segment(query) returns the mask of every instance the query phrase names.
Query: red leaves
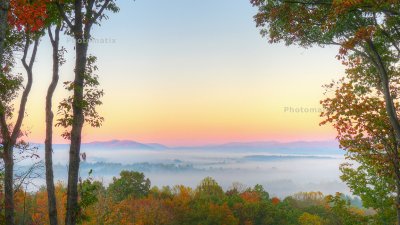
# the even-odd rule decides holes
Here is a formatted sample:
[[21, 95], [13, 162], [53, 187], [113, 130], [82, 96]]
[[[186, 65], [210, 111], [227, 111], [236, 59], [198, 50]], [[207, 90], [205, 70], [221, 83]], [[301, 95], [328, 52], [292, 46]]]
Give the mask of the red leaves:
[[14, 27], [19, 30], [23, 30], [31, 32], [35, 32], [43, 28], [45, 21], [47, 17], [47, 11], [46, 4], [50, 2], [50, 0], [36, 0], [32, 1], [24, 0], [11, 0], [10, 3], [11, 9], [8, 18], [10, 25]]

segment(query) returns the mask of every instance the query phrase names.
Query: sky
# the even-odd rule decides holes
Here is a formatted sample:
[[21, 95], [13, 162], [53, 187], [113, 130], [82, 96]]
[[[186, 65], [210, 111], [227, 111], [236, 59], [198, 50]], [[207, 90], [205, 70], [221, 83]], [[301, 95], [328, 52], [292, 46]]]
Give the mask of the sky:
[[[138, 0], [136, 1], [117, 1], [122, 10], [117, 14], [111, 14], [109, 20], [103, 22], [101, 27], [95, 27], [93, 33], [94, 40], [90, 47], [90, 53], [98, 57], [100, 83], [106, 94], [99, 111], [106, 120], [101, 128], [84, 127], [83, 142], [102, 141], [117, 139], [151, 143], [155, 142], [173, 146], [214, 144], [238, 141], [296, 141], [333, 140], [336, 136], [334, 130], [328, 126], [320, 127], [319, 102], [324, 97], [322, 85], [340, 77], [345, 69], [335, 58], [337, 48], [318, 48], [304, 49], [294, 46], [285, 46], [281, 44], [271, 44], [261, 37], [252, 18], [256, 11], [247, 0], [208, 0], [198, 1], [176, 0]], [[43, 143], [45, 130], [44, 109], [45, 94], [51, 78], [51, 49], [47, 36], [41, 43], [34, 71], [35, 79], [27, 110], [27, 117], [23, 127], [30, 132], [29, 141]], [[72, 38], [63, 36], [62, 41], [68, 51], [66, 57], [68, 62], [62, 67], [60, 84], [55, 95], [54, 108], [56, 112], [57, 103], [69, 94], [63, 89], [61, 82], [73, 79], [74, 55]], [[66, 143], [60, 136], [62, 129], [56, 129], [55, 142]]]

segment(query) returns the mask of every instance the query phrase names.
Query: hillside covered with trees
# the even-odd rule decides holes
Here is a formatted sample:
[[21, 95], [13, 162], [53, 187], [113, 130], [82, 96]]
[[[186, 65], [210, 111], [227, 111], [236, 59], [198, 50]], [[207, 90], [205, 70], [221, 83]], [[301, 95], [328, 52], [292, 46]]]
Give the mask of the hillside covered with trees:
[[[114, 177], [113, 182], [106, 188], [101, 182], [90, 179], [79, 182], [80, 208], [78, 215], [79, 224], [108, 225], [122, 224], [149, 225], [165, 224], [170, 225], [189, 225], [194, 224], [213, 225], [217, 224], [234, 225], [270, 225], [278, 224], [296, 225], [343, 224], [347, 225], [362, 224], [394, 224], [395, 211], [381, 213], [371, 210], [362, 208], [360, 200], [339, 194], [325, 196], [319, 192], [303, 192], [281, 199], [270, 196], [261, 185], [247, 188], [244, 184], [236, 183], [225, 192], [214, 179], [207, 177], [194, 189], [181, 185], [161, 187], [151, 186], [151, 182], [142, 173], [127, 171], [122, 171], [119, 177]], [[16, 209], [16, 224], [48, 224], [46, 188], [43, 188], [33, 194], [20, 189], [15, 193]], [[59, 215], [65, 215], [66, 187], [61, 183], [57, 183], [55, 190]], [[60, 217], [58, 222], [62, 223], [64, 217]]]

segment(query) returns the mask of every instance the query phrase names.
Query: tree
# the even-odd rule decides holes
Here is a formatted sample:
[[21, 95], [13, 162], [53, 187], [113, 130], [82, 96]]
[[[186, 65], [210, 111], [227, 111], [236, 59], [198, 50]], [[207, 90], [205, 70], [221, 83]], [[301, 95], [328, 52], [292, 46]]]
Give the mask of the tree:
[[[5, 208], [6, 214], [6, 219], [9, 223], [7, 224], [13, 224], [14, 218], [13, 188], [13, 184], [14, 156], [14, 147], [20, 143], [17, 142], [21, 135], [21, 130], [22, 122], [24, 118], [25, 114], [25, 109], [28, 98], [32, 85], [33, 74], [32, 70], [34, 61], [36, 57], [37, 48], [40, 40], [36, 38], [33, 43], [34, 47], [29, 65], [26, 60], [27, 56], [29, 47], [32, 43], [30, 36], [25, 36], [26, 40], [24, 48], [24, 55], [22, 59], [24, 67], [27, 72], [28, 77], [28, 81], [22, 95], [19, 112], [16, 124], [14, 126], [11, 130], [7, 127], [11, 127], [7, 121], [10, 117], [7, 118], [6, 107], [4, 102], [0, 103], [0, 125], [2, 129], [3, 158], [5, 165], [5, 186], [6, 204]], [[9, 80], [5, 82], [9, 82]]]
[[[2, 12], [7, 12], [7, 22], [1, 21], [7, 25], [0, 24], [2, 30], [0, 35], [4, 36], [0, 42], [1, 63], [0, 80], [2, 86], [0, 104], [0, 121], [2, 153], [2, 157], [5, 165], [4, 187], [5, 191], [5, 219], [7, 224], [14, 225], [14, 204], [13, 189], [14, 167], [14, 147], [25, 144], [20, 139], [24, 134], [21, 129], [25, 115], [26, 106], [31, 89], [33, 80], [33, 67], [35, 60], [40, 38], [42, 35], [42, 26], [46, 16], [46, 1], [18, 1], [14, 0], [3, 4], [6, 8], [1, 8]], [[21, 61], [27, 75], [27, 81], [22, 93], [15, 124], [10, 121], [13, 117], [14, 108], [11, 102], [17, 97], [22, 85], [22, 78], [18, 75], [12, 74], [12, 68], [14, 64], [13, 53], [16, 50], [22, 51], [23, 55]], [[0, 20], [2, 20], [2, 15], [0, 15]], [[32, 46], [32, 52], [29, 51]], [[6, 31], [6, 35], [2, 34]], [[4, 45], [3, 41], [7, 42]]]
[[89, 172], [89, 176], [88, 178], [84, 180], [80, 180], [79, 185], [79, 210], [77, 222], [80, 224], [87, 222], [91, 220], [91, 218], [87, 211], [89, 211], [88, 209], [96, 203], [99, 201], [98, 196], [105, 191], [104, 187], [102, 183], [98, 181], [95, 181], [91, 176], [92, 171]]
[[344, 164], [340, 168], [343, 174], [341, 178], [349, 187], [354, 195], [361, 196], [363, 207], [373, 209], [375, 212], [373, 218], [376, 224], [396, 224], [396, 197], [394, 193], [396, 189], [393, 178], [391, 177], [384, 176], [378, 172], [374, 166], [362, 163], [356, 167], [353, 165]]
[[108, 190], [109, 193], [116, 202], [121, 201], [130, 197], [135, 198], [142, 198], [148, 195], [150, 189], [151, 183], [149, 179], [146, 179], [143, 173], [132, 171], [121, 171], [120, 178], [113, 177], [113, 182], [109, 185]]
[[6, 37], [8, 29], [9, 24], [8, 23], [7, 17], [9, 12], [10, 2], [9, 0], [4, 0], [0, 2], [0, 65], [3, 65], [4, 61], [4, 54], [6, 46]]
[[[394, 158], [392, 163], [397, 191], [398, 215], [397, 221], [400, 225], [400, 158], [398, 152], [400, 140], [400, 125], [396, 103], [396, 89], [390, 84], [400, 76], [399, 58], [400, 50], [399, 46], [400, 42], [399, 22], [400, 18], [400, 5], [398, 1], [339, 1], [301, 0], [297, 1], [285, 0], [251, 0], [252, 4], [260, 10], [255, 17], [256, 25], [261, 28], [261, 34], [268, 37], [270, 42], [274, 43], [282, 41], [288, 45], [297, 44], [304, 47], [334, 45], [340, 48], [337, 58], [341, 60], [347, 66], [350, 71], [357, 71], [355, 78], [366, 86], [373, 86], [383, 95], [383, 106], [396, 141], [393, 153]], [[354, 108], [347, 108], [354, 111]]]
[[206, 215], [204, 215], [204, 219], [200, 223], [200, 224], [211, 225], [216, 224], [233, 225], [237, 225], [239, 224], [239, 220], [234, 216], [232, 212], [229, 208], [227, 204], [225, 203], [221, 205], [210, 203], [208, 211]]
[[58, 219], [56, 199], [54, 182], [53, 161], [52, 157], [53, 151], [53, 134], [54, 118], [54, 114], [52, 110], [52, 102], [54, 93], [58, 84], [59, 78], [59, 73], [60, 67], [65, 61], [63, 55], [65, 51], [64, 47], [60, 47], [60, 36], [61, 30], [65, 24], [62, 19], [55, 5], [52, 3], [47, 5], [48, 12], [47, 27], [47, 32], [51, 43], [52, 49], [53, 66], [51, 83], [50, 84], [47, 91], [45, 106], [46, 135], [45, 142], [45, 154], [46, 176], [46, 182], [48, 198], [48, 206], [50, 222], [51, 225], [58, 225]]
[[[94, 125], [100, 126], [102, 120], [95, 119], [94, 121], [85, 117], [85, 109], [92, 107], [85, 99], [84, 88], [85, 90], [85, 83], [90, 83], [94, 80], [87, 76], [87, 69], [89, 60], [88, 53], [88, 49], [91, 38], [91, 33], [93, 25], [98, 24], [104, 19], [106, 19], [105, 11], [117, 12], [119, 10], [114, 0], [90, 0], [86, 1], [80, 0], [70, 0], [66, 1], [56, 1], [56, 4], [75, 41], [75, 51], [76, 55], [75, 70], [75, 76], [74, 80], [69, 87], [73, 94], [71, 107], [67, 106], [72, 110], [72, 117], [66, 117], [63, 126], [71, 126], [71, 131], [67, 133], [71, 142], [69, 156], [69, 160], [67, 202], [67, 206], [66, 225], [75, 225], [77, 220], [78, 204], [78, 186], [81, 140], [81, 136], [84, 123], [86, 121]], [[96, 112], [86, 110], [87, 114], [91, 114], [95, 117], [98, 116]], [[100, 103], [96, 98], [94, 106]], [[97, 79], [94, 84], [98, 84]]]
[[326, 197], [326, 200], [330, 205], [329, 211], [333, 214], [333, 216], [330, 222], [334, 224], [352, 225], [355, 224], [368, 224], [368, 218], [363, 216], [356, 211], [352, 210], [352, 208], [349, 201], [348, 201], [343, 198], [341, 193], [337, 193], [334, 195], [330, 195]]
[[371, 71], [369, 79], [380, 80], [379, 84], [384, 96], [386, 109], [397, 138], [400, 139], [400, 126], [395, 109], [389, 84], [392, 77], [398, 73], [398, 60], [400, 37], [398, 32], [400, 16], [400, 8], [397, 1], [382, 1], [378, 3], [362, 1], [347, 1], [343, 3], [333, 1], [307, 0], [294, 1], [286, 0], [251, 0], [251, 3], [259, 9], [259, 13], [255, 17], [256, 25], [261, 28], [261, 34], [269, 37], [270, 42], [275, 43], [283, 40], [287, 45], [296, 44], [304, 47], [317, 46], [335, 45], [340, 47], [338, 58], [344, 60], [357, 60], [361, 62], [363, 67]]
[[293, 195], [292, 198], [298, 203], [297, 206], [303, 208], [316, 205], [323, 205], [325, 201], [324, 199], [324, 195], [320, 192], [300, 192]]
[[108, 225], [120, 224], [139, 225], [159, 225], [157, 224], [174, 225], [174, 219], [171, 214], [169, 208], [167, 208], [164, 200], [155, 199], [151, 196], [144, 199], [136, 199], [130, 198], [117, 203], [112, 209], [110, 213], [107, 216], [106, 220], [101, 222]]
[[[399, 156], [397, 152], [397, 147], [398, 143], [395, 134], [385, 110], [385, 103], [381, 92], [373, 86], [367, 86], [362, 82], [354, 77], [357, 71], [348, 71], [347, 76], [337, 82], [326, 85], [327, 91], [327, 98], [321, 102], [325, 110], [321, 115], [325, 118], [321, 124], [331, 123], [336, 129], [338, 134], [337, 138], [342, 149], [346, 150], [346, 158], [358, 164], [348, 162], [341, 165], [342, 176], [342, 180], [346, 182], [354, 194], [359, 195], [363, 201], [365, 207], [372, 207], [377, 211], [381, 221], [386, 221], [386, 223], [392, 223], [391, 218], [391, 212], [398, 208], [398, 201], [396, 204], [396, 184], [397, 180], [396, 171], [396, 167]], [[393, 81], [391, 84], [392, 89], [396, 90], [399, 83]], [[398, 102], [395, 108], [399, 107]]]
[[54, 36], [50, 26], [48, 29], [48, 34], [50, 38], [53, 49], [53, 73], [52, 80], [47, 92], [46, 101], [46, 128], [45, 151], [46, 179], [47, 190], [49, 202], [48, 206], [50, 222], [51, 225], [58, 225], [57, 214], [57, 210], [55, 194], [54, 178], [52, 157], [53, 151], [52, 145], [53, 135], [53, 121], [54, 115], [52, 111], [52, 101], [53, 95], [57, 85], [59, 77], [60, 54], [59, 43], [59, 38], [61, 27], [59, 24], [55, 27]]
[[206, 201], [212, 200], [210, 201], [216, 202], [220, 201], [225, 195], [223, 191], [221, 186], [212, 178], [210, 177], [205, 177], [200, 183], [197, 187], [196, 190], [196, 197], [197, 197]]
[[324, 222], [319, 216], [315, 215], [305, 212], [299, 217], [298, 221], [300, 225], [321, 225], [325, 224]]

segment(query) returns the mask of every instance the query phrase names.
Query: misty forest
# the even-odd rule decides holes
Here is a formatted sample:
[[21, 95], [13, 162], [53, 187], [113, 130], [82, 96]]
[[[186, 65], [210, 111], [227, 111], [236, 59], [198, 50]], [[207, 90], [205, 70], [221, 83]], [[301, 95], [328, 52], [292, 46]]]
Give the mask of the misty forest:
[[[399, 0], [292, 0], [202, 1], [189, 3], [185, 1], [49, 0], [0, 0], [0, 225], [67, 225], [84, 224], [102, 225], [347, 225], [370, 224], [383, 225], [400, 224], [400, 5]], [[321, 83], [322, 72], [308, 76], [301, 72], [302, 61], [294, 62], [293, 55], [306, 60], [310, 51], [319, 51], [308, 67], [317, 68], [337, 62], [341, 72], [336, 72], [333, 80]], [[292, 86], [307, 92], [319, 87], [318, 108], [302, 107], [302, 93], [288, 95], [300, 108], [284, 102]], [[281, 78], [280, 71], [298, 70], [299, 74], [291, 72], [289, 77]], [[222, 36], [223, 28], [235, 30], [235, 35]], [[178, 78], [176, 74], [186, 68], [193, 72]], [[283, 112], [263, 113], [279, 105]], [[256, 72], [273, 66], [278, 67], [272, 72]], [[274, 125], [289, 120], [285, 129]], [[269, 93], [260, 98], [257, 87]], [[244, 15], [240, 23], [236, 19], [243, 8]], [[246, 67], [244, 63], [257, 63], [257, 68]], [[222, 60], [233, 60], [217, 69]], [[161, 108], [153, 108], [156, 97]], [[153, 25], [139, 26], [141, 20]], [[316, 126], [308, 131], [296, 127], [307, 127]], [[221, 22], [221, 29], [210, 29]], [[325, 51], [335, 53], [326, 58]], [[180, 33], [173, 27], [184, 27]], [[238, 63], [229, 57], [240, 57]], [[142, 67], [142, 73], [135, 71], [136, 67]], [[329, 129], [329, 135], [318, 129]], [[145, 97], [139, 93], [155, 93]], [[206, 68], [213, 68], [208, 76]], [[258, 82], [265, 78], [272, 82]], [[274, 121], [268, 125], [263, 119]], [[145, 38], [140, 33], [152, 34]], [[205, 84], [206, 89], [196, 88]], [[261, 54], [272, 54], [269, 58]], [[180, 54], [180, 60], [173, 61]]]

